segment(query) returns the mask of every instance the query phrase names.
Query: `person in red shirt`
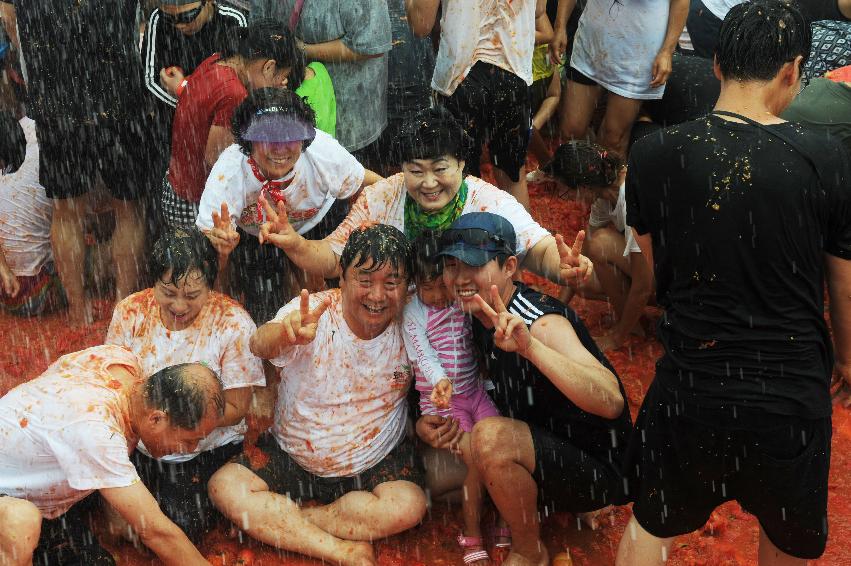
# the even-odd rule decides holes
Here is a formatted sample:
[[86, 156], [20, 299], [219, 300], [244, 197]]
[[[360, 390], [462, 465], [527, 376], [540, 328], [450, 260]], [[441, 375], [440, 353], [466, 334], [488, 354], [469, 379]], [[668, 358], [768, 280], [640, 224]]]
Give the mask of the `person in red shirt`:
[[246, 28], [234, 28], [232, 32], [234, 39], [227, 47], [204, 60], [189, 77], [184, 78], [177, 68], [164, 69], [160, 76], [167, 86], [173, 86], [178, 98], [172, 129], [171, 158], [163, 183], [160, 201], [163, 223], [173, 227], [193, 227], [207, 175], [223, 150], [234, 142], [230, 126], [233, 111], [247, 95], [249, 90], [267, 87], [297, 88], [304, 75], [304, 61], [294, 37], [285, 24], [276, 20], [263, 19]]

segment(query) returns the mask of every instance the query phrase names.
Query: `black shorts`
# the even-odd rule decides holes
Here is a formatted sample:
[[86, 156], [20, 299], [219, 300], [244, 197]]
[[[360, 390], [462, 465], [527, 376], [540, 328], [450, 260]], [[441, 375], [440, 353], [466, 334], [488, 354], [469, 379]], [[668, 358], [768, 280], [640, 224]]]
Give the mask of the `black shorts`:
[[377, 464], [371, 468], [351, 477], [319, 477], [305, 470], [295, 462], [290, 455], [281, 448], [271, 432], [266, 432], [257, 439], [256, 447], [268, 457], [267, 464], [256, 470], [251, 466], [249, 458], [244, 454], [232, 461], [250, 469], [267, 483], [270, 490], [277, 493], [285, 494], [299, 504], [304, 501], [316, 501], [322, 504], [330, 504], [349, 492], [356, 491], [371, 491], [383, 483], [402, 480], [414, 483], [423, 488], [425, 474], [420, 457], [415, 452], [413, 442], [406, 437]]
[[72, 506], [66, 513], [54, 519], [43, 519], [38, 544], [33, 554], [33, 566], [52, 566], [56, 565], [71, 566], [115, 566], [116, 563], [112, 556], [99, 542], [92, 529], [95, 513], [101, 501], [99, 494], [95, 492]]
[[208, 497], [207, 484], [211, 476], [221, 467], [234, 457], [242, 453], [242, 441], [200, 453], [194, 458], [185, 462], [166, 462], [152, 458], [137, 450], [130, 458], [145, 485], [152, 493], [164, 514], [180, 528], [196, 544], [200, 542], [203, 535], [213, 527], [221, 516]]
[[729, 500], [736, 500], [748, 512], [756, 516], [769, 539], [781, 551], [801, 559], [815, 559], [823, 553], [827, 536], [827, 494], [832, 429], [830, 418], [810, 419], [765, 413], [752, 409], [731, 408], [709, 409], [674, 401], [673, 395], [655, 382], [649, 388], [639, 413], [624, 464], [628, 483], [628, 495], [634, 499], [633, 514], [643, 528], [657, 537], [667, 538], [694, 531], [702, 526], [716, 507]]
[[442, 103], [455, 117], [473, 139], [475, 147], [466, 164], [469, 171], [476, 176], [480, 176], [481, 148], [487, 143], [492, 164], [504, 172], [515, 182], [519, 181], [520, 170], [525, 164], [531, 124], [531, 110], [529, 96], [529, 86], [519, 77], [508, 71], [480, 61], [475, 64], [451, 97], [440, 97]]
[[154, 188], [163, 175], [163, 171], [153, 171], [148, 159], [149, 138], [144, 129], [137, 124], [109, 119], [99, 122], [80, 124], [57, 118], [37, 122], [40, 154], [40, 182], [45, 188], [47, 196], [54, 199], [62, 199], [83, 196], [94, 188], [99, 172], [108, 192], [115, 198], [121, 200], [136, 200]]
[[540, 498], [545, 514], [556, 512], [586, 512], [596, 510], [611, 504], [619, 504], [622, 483], [620, 475], [614, 466], [596, 458], [562, 438], [543, 428], [529, 424], [534, 446], [536, 465], [533, 477], [537, 484]]
[[564, 76], [566, 80], [572, 81], [576, 83], [588, 86], [597, 86], [598, 83], [573, 67], [568, 65], [566, 65], [564, 69]]

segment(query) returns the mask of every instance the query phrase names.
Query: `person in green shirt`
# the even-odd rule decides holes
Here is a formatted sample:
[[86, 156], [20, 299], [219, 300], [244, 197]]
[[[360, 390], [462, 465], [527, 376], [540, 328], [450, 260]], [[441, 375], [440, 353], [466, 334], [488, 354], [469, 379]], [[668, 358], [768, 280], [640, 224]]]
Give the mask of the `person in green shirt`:
[[840, 141], [847, 150], [851, 153], [851, 82], [845, 82], [841, 80], [822, 77], [814, 79], [809, 84], [795, 99], [785, 112], [781, 115], [783, 119], [800, 123], [806, 127], [821, 130], [831, 137]]
[[324, 64], [315, 60], [306, 66], [304, 82], [294, 91], [314, 110], [316, 119], [316, 128], [336, 138], [336, 96], [331, 78]]

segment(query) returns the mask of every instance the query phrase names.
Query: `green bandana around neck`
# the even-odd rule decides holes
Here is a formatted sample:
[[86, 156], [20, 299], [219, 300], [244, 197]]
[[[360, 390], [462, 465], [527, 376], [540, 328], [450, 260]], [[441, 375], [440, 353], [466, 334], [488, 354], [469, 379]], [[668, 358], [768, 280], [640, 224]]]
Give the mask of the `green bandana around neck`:
[[422, 210], [419, 204], [407, 192], [404, 210], [404, 232], [409, 241], [412, 241], [428, 230], [434, 233], [440, 233], [446, 230], [460, 216], [466, 202], [468, 191], [466, 180], [463, 180], [458, 192], [453, 199], [438, 211], [427, 213]]

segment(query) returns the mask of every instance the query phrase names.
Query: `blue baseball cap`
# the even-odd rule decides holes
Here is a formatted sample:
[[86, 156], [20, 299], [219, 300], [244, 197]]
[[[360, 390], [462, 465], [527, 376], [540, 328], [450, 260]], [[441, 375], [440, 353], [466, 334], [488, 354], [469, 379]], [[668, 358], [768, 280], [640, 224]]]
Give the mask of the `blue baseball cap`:
[[441, 236], [442, 251], [437, 255], [454, 257], [466, 264], [475, 267], [481, 267], [499, 255], [511, 256], [516, 254], [516, 235], [512, 224], [504, 217], [488, 212], [474, 212], [461, 215]]

